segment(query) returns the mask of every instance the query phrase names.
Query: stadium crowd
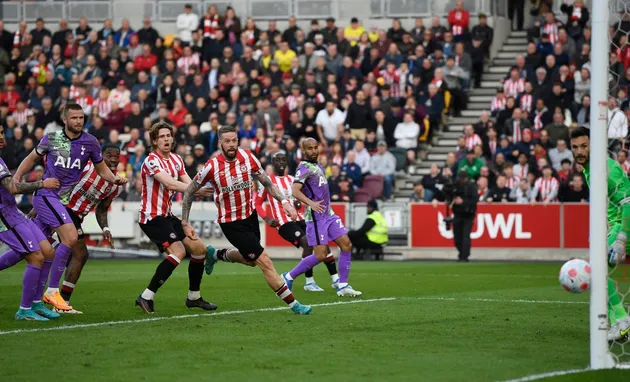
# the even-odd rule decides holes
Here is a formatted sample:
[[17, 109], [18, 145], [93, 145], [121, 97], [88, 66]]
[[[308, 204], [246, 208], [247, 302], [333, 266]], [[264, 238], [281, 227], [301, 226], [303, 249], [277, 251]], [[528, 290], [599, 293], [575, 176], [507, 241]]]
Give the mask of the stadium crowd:
[[[482, 14], [477, 26], [469, 28], [470, 16], [459, 0], [445, 22], [436, 16], [427, 27], [419, 17], [411, 30], [405, 30], [395, 18], [388, 30], [377, 29], [352, 18], [350, 25], [338, 27], [333, 17], [322, 23], [313, 19], [308, 30], [302, 30], [291, 16], [287, 30], [279, 31], [274, 20], [262, 25], [249, 18], [241, 20], [229, 6], [223, 15], [212, 4], [203, 15], [196, 15], [188, 4], [175, 22], [179, 33], [164, 36], [145, 18], [143, 26], [132, 26], [124, 19], [119, 27], [107, 19], [99, 29], [84, 19], [72, 29], [65, 20], [60, 20], [58, 31], [51, 33], [41, 18], [33, 26], [22, 20], [17, 31], [8, 31], [0, 21], [0, 119], [10, 143], [2, 154], [10, 168], [16, 168], [47, 131], [61, 128], [59, 110], [70, 101], [84, 106], [87, 130], [103, 142], [121, 145], [125, 157], [118, 170], [131, 179], [125, 198], [138, 200], [138, 172], [148, 150], [148, 128], [158, 120], [174, 125], [178, 152], [184, 159], [187, 172], [192, 176], [217, 149], [217, 129], [227, 123], [238, 127], [241, 147], [252, 150], [266, 166], [275, 152], [285, 151], [289, 158], [289, 172], [293, 172], [301, 158], [300, 143], [304, 137], [314, 137], [321, 143], [322, 163], [329, 174], [333, 200], [352, 201], [366, 174], [384, 178], [382, 198], [392, 198], [395, 172], [415, 160], [421, 142], [429, 142], [447, 114], [458, 115], [465, 106], [467, 88], [478, 84], [494, 33]], [[40, 166], [30, 176], [42, 176]]]
[[[591, 31], [589, 25], [589, 11], [581, 0], [576, 0], [571, 4], [562, 4], [561, 10], [567, 21], [563, 24], [544, 3], [539, 9], [533, 24], [527, 31], [528, 41], [527, 52], [516, 57], [514, 64], [505, 75], [488, 110], [482, 113], [477, 123], [465, 126], [455, 151], [449, 153], [446, 166], [440, 170], [437, 166], [431, 169], [431, 174], [417, 184], [412, 199], [431, 201], [442, 178], [463, 169], [477, 182], [480, 201], [487, 202], [545, 203], [554, 202], [588, 202], [588, 188], [573, 159], [568, 140], [570, 131], [577, 126], [589, 126], [591, 100], [589, 94], [591, 84], [590, 75]], [[630, 27], [630, 19], [626, 16], [610, 28], [612, 40], [610, 59], [611, 70], [609, 88], [612, 89], [608, 103], [608, 131], [610, 155], [617, 160], [626, 171], [630, 171], [628, 156], [628, 119], [630, 115], [628, 92], [630, 81], [630, 50], [626, 34]]]

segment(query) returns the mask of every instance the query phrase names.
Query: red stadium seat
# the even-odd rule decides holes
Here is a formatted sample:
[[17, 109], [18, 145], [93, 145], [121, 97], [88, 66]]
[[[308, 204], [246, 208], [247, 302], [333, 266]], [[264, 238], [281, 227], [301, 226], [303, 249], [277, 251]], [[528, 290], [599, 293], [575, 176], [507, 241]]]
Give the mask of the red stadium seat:
[[363, 183], [363, 188], [370, 194], [372, 198], [379, 198], [383, 195], [384, 185], [384, 177], [379, 175], [369, 175], [364, 178]]
[[362, 188], [355, 191], [353, 201], [356, 203], [366, 203], [371, 200], [373, 199], [370, 193], [366, 190]]

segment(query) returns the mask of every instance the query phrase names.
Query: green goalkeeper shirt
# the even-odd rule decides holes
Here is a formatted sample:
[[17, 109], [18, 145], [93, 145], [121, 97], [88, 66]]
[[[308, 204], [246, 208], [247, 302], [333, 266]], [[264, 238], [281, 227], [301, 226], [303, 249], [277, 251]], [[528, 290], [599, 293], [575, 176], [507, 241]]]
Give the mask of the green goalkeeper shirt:
[[[608, 158], [608, 174], [607, 178], [608, 198], [608, 205], [607, 209], [608, 223], [609, 228], [619, 224], [623, 232], [630, 237], [630, 181], [627, 175], [623, 169], [614, 159]], [[589, 166], [585, 166], [583, 172], [588, 186], [590, 187], [590, 170]]]

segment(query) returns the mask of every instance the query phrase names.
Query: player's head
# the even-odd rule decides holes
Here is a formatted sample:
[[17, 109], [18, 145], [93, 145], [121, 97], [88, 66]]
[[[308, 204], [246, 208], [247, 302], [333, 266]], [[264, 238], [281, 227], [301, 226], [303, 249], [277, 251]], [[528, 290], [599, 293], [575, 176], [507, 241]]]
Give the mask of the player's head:
[[105, 144], [102, 148], [102, 154], [105, 164], [109, 167], [112, 172], [115, 172], [117, 168], [120, 161], [120, 148], [113, 144]]
[[79, 134], [83, 131], [84, 121], [85, 117], [83, 109], [79, 104], [73, 103], [69, 103], [64, 106], [62, 114], [62, 119], [66, 127], [67, 131], [73, 134]]
[[150, 129], [149, 135], [151, 143], [151, 147], [154, 152], [156, 150], [163, 154], [170, 153], [173, 148], [173, 131], [171, 125], [165, 122], [160, 121], [152, 125]]
[[5, 137], [4, 128], [1, 124], [0, 127], [0, 149], [4, 148], [6, 144]]
[[272, 163], [275, 175], [282, 176], [285, 174], [285, 171], [287, 167], [287, 159], [285, 154], [280, 152], [274, 155], [272, 159]]
[[230, 161], [235, 159], [238, 148], [238, 138], [237, 131], [236, 127], [229, 125], [225, 125], [220, 128], [218, 132], [219, 144], [224, 155]]
[[306, 138], [302, 143], [302, 149], [304, 156], [305, 160], [312, 163], [317, 163], [319, 154], [319, 144], [315, 139], [311, 138]]
[[590, 146], [589, 129], [582, 127], [578, 127], [572, 131], [570, 135], [571, 149], [576, 162], [581, 165], [585, 165], [589, 163], [590, 155]]

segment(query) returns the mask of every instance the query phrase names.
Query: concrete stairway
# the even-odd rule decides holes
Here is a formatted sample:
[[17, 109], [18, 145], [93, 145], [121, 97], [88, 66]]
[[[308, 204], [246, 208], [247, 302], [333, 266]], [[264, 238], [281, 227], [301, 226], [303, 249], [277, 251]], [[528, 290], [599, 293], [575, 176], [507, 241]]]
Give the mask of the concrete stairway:
[[482, 111], [490, 109], [492, 99], [496, 93], [497, 87], [501, 86], [500, 80], [504, 78], [515, 61], [515, 57], [519, 54], [525, 54], [527, 46], [526, 32], [513, 31], [496, 56], [485, 69], [482, 78], [481, 87], [469, 90], [469, 100], [467, 109], [462, 111], [462, 116], [449, 118], [448, 124], [437, 136], [436, 143], [429, 148], [426, 159], [418, 161], [412, 168], [413, 172], [397, 177], [396, 200], [406, 201], [413, 190], [414, 183], [422, 179], [422, 176], [428, 174], [433, 163], [437, 163], [441, 167], [446, 159], [448, 153], [455, 150], [458, 138], [463, 134], [463, 125], [476, 123]]

